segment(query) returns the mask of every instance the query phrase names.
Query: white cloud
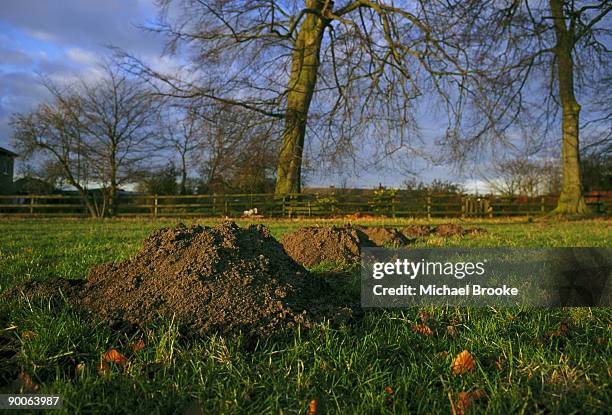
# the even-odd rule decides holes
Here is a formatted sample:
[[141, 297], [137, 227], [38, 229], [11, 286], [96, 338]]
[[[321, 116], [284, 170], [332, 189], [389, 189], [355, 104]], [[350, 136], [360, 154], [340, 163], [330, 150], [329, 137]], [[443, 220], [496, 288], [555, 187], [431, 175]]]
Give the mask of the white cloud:
[[74, 47], [67, 50], [66, 54], [70, 60], [76, 63], [89, 66], [90, 65], [98, 65], [101, 61], [98, 55], [86, 50]]

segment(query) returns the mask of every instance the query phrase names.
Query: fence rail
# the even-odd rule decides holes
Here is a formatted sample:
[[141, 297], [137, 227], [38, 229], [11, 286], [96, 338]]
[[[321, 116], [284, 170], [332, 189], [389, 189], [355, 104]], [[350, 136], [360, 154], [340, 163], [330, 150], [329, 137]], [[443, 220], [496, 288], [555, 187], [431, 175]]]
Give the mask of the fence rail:
[[[395, 195], [353, 194], [297, 194], [280, 197], [270, 194], [187, 195], [181, 196], [143, 195], [121, 195], [118, 200], [117, 216], [122, 217], [136, 216], [161, 217], [184, 216], [222, 216], [235, 217], [244, 215], [245, 211], [257, 209], [257, 214], [280, 217], [329, 217], [358, 214], [367, 215], [380, 215], [392, 217], [485, 217], [538, 215], [550, 212], [556, 205], [558, 196], [516, 197], [492, 195], [480, 196], [461, 194], [431, 194], [420, 192], [401, 192]], [[89, 215], [79, 195], [12, 195], [0, 197], [0, 216], [59, 216], [76, 217]], [[585, 194], [587, 202], [596, 213], [607, 214], [612, 213], [612, 192], [593, 192]]]

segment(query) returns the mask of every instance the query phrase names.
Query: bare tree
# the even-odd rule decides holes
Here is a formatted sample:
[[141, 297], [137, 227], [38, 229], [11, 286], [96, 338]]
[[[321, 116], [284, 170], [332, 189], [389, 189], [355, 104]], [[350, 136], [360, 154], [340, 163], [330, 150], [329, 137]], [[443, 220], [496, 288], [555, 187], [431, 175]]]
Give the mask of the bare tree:
[[557, 194], [559, 189], [559, 182], [560, 172], [559, 165], [550, 160], [544, 159], [533, 159], [525, 157], [526, 158], [514, 158], [502, 161], [495, 162], [490, 165], [486, 172], [482, 172], [481, 176], [488, 186], [490, 191], [508, 196], [523, 196], [534, 197], [547, 194]]
[[[109, 66], [105, 66], [103, 76], [95, 82], [79, 82], [66, 88], [61, 88], [47, 81], [45, 85], [53, 97], [53, 103], [43, 104], [33, 113], [13, 116], [14, 138], [18, 147], [25, 149], [27, 154], [41, 152], [55, 160], [62, 168], [68, 182], [78, 190], [92, 216], [112, 215], [116, 213], [118, 191], [120, 186], [129, 182], [141, 163], [148, 158], [155, 147], [151, 145], [157, 137], [153, 122], [159, 104], [139, 83]], [[102, 187], [103, 195], [101, 204], [91, 202], [93, 195], [88, 188], [92, 183]]]
[[104, 77], [92, 85], [85, 82], [80, 82], [80, 102], [81, 110], [79, 127], [86, 136], [86, 151], [88, 163], [92, 173], [91, 179], [99, 182], [106, 193], [111, 216], [116, 213], [117, 203], [117, 193], [120, 186], [129, 183], [141, 163], [150, 157], [155, 148], [153, 141], [160, 138], [154, 124], [160, 103], [138, 82], [110, 66], [104, 66]]
[[50, 163], [60, 170], [65, 180], [79, 192], [82, 200], [91, 216], [100, 216], [101, 212], [99, 207], [88, 189], [89, 178], [86, 159], [85, 146], [85, 140], [75, 116], [80, 110], [79, 100], [77, 96], [64, 91], [61, 99], [56, 99], [51, 103], [41, 104], [37, 109], [30, 113], [13, 115], [11, 122], [13, 130], [13, 141], [22, 154], [26, 158], [42, 154], [45, 159], [42, 163]]
[[203, 179], [204, 186], [207, 190], [215, 192], [236, 191], [248, 190], [254, 192], [263, 190], [263, 184], [269, 175], [274, 172], [274, 166], [277, 160], [277, 151], [279, 143], [274, 134], [277, 124], [256, 113], [224, 103], [215, 103], [198, 113], [198, 122], [199, 146], [195, 152]]
[[187, 184], [189, 173], [192, 168], [192, 164], [204, 150], [204, 146], [202, 118], [197, 113], [195, 108], [190, 105], [170, 104], [166, 103], [164, 110], [160, 114], [159, 123], [159, 127], [163, 140], [161, 151], [172, 151], [178, 159], [178, 173], [180, 177], [179, 186], [179, 193], [183, 195], [187, 194]]
[[610, 55], [608, 47], [612, 33], [609, 19], [612, 4], [609, 0], [599, 1], [551, 0], [531, 1], [527, 0], [500, 2], [492, 0], [474, 0], [454, 3], [455, 13], [472, 17], [472, 24], [463, 28], [466, 42], [471, 45], [472, 63], [479, 67], [478, 84], [470, 84], [473, 104], [478, 115], [469, 121], [475, 126], [469, 140], [456, 140], [449, 148], [473, 151], [475, 142], [482, 138], [503, 137], [509, 142], [521, 124], [528, 124], [538, 127], [537, 140], [557, 140], [560, 134], [563, 181], [561, 193], [555, 212], [559, 214], [583, 214], [589, 211], [582, 195], [582, 182], [580, 168], [580, 152], [581, 106], [578, 101], [580, 97], [588, 110], [586, 123], [596, 123], [610, 130], [612, 105], [610, 100], [603, 99], [599, 89], [605, 90], [610, 81]]
[[[367, 140], [377, 152], [370, 160], [382, 159], [402, 148], [417, 131], [414, 118], [416, 99], [432, 91], [443, 98], [442, 103], [449, 106], [465, 92], [460, 86], [468, 72], [467, 54], [452, 30], [457, 23], [452, 13], [447, 15], [444, 1], [388, 2], [377, 0], [352, 0], [348, 1], [304, 0], [271, 1], [267, 0], [160, 0], [161, 14], [159, 24], [148, 29], [168, 35], [168, 53], [188, 52], [191, 62], [182, 72], [173, 74], [154, 70], [136, 59], [128, 57], [126, 66], [132, 71], [156, 80], [157, 85], [165, 87], [164, 94], [185, 98], [206, 98], [252, 111], [283, 121], [282, 144], [278, 158], [276, 194], [300, 193], [305, 136], [320, 139], [321, 154], [332, 161], [353, 153], [360, 147], [359, 139]], [[460, 106], [456, 104], [448, 121], [454, 124]]]

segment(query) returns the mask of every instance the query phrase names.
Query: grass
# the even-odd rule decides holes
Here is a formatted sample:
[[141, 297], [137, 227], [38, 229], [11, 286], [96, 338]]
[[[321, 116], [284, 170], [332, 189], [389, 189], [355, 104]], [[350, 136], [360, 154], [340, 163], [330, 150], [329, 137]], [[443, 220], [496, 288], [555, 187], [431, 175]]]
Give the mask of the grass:
[[[317, 401], [317, 413], [451, 413], [451, 400], [456, 403], [459, 392], [484, 390], [487, 397], [473, 403], [469, 413], [604, 413], [611, 407], [612, 341], [612, 309], [608, 308], [531, 309], [461, 308], [439, 308], [369, 311], [357, 323], [332, 328], [327, 325], [307, 332], [285, 332], [253, 343], [242, 340], [231, 341], [213, 336], [189, 340], [180, 336], [172, 321], [161, 322], [130, 336], [84, 320], [66, 301], [37, 298], [29, 302], [17, 297], [0, 303], [0, 354], [9, 349], [17, 353], [11, 364], [0, 362], [0, 375], [13, 371], [27, 373], [42, 393], [56, 393], [64, 396], [64, 413], [307, 413], [310, 400]], [[114, 220], [41, 220], [0, 221], [0, 291], [29, 279], [42, 280], [53, 277], [84, 278], [90, 265], [126, 259], [138, 249], [139, 243], [152, 229], [170, 225], [176, 221]], [[469, 221], [469, 225], [485, 227], [490, 233], [462, 238], [430, 238], [419, 246], [590, 246], [611, 247], [612, 222], [598, 219], [576, 222], [537, 221], [533, 223], [520, 219]], [[450, 369], [453, 358], [466, 348], [476, 359], [476, 369], [469, 373], [454, 377]], [[126, 366], [111, 364], [106, 372], [98, 370], [102, 354], [115, 347], [130, 360]], [[304, 225], [305, 221], [264, 221], [276, 237]], [[15, 392], [28, 387], [28, 379], [2, 386], [0, 393]], [[413, 326], [424, 321], [434, 332], [429, 337], [414, 331]], [[143, 337], [145, 348], [135, 353], [129, 345]], [[405, 220], [366, 221], [370, 224], [404, 224]], [[325, 266], [314, 271], [325, 276]], [[314, 221], [305, 223], [330, 223], [335, 221]], [[359, 287], [346, 288], [355, 294]]]

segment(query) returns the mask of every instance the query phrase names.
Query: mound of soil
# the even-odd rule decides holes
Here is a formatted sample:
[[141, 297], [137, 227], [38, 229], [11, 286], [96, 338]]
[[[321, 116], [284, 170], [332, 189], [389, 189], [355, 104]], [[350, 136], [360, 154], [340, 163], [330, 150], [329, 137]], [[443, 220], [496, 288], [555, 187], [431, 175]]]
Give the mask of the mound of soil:
[[394, 228], [376, 227], [363, 227], [358, 228], [365, 233], [371, 242], [378, 246], [393, 247], [400, 247], [405, 245], [409, 242], [407, 238], [401, 233]]
[[199, 226], [168, 228], [157, 230], [144, 240], [141, 250], [131, 259], [121, 263], [101, 265], [91, 268], [79, 302], [82, 307], [111, 322], [126, 322], [138, 325], [162, 316], [170, 318], [193, 333], [217, 333], [223, 335], [233, 335], [239, 331], [253, 335], [270, 333], [282, 327], [292, 327], [297, 321], [309, 326], [308, 298], [314, 298], [320, 290], [305, 269], [288, 256], [281, 245], [272, 237], [267, 229], [260, 225], [241, 228], [231, 221], [212, 227]]
[[486, 233], [487, 231], [482, 228], [464, 228], [460, 225], [449, 223], [447, 224], [442, 224], [435, 227], [435, 233], [440, 236], [444, 237], [459, 236], [464, 236], [468, 234], [473, 234]]
[[305, 227], [286, 235], [282, 238], [281, 242], [286, 252], [296, 261], [304, 266], [311, 267], [319, 264], [323, 262], [352, 263], [360, 262], [361, 247], [371, 247], [376, 246], [369, 239], [367, 235], [361, 230], [353, 227], [333, 227]]
[[431, 230], [429, 225], [409, 225], [401, 229], [401, 233], [407, 238], [417, 238], [426, 237], [431, 234]]
[[435, 226], [435, 233], [439, 236], [445, 237], [458, 236], [463, 236], [468, 232], [460, 225], [449, 223], [447, 224], [443, 224]]

